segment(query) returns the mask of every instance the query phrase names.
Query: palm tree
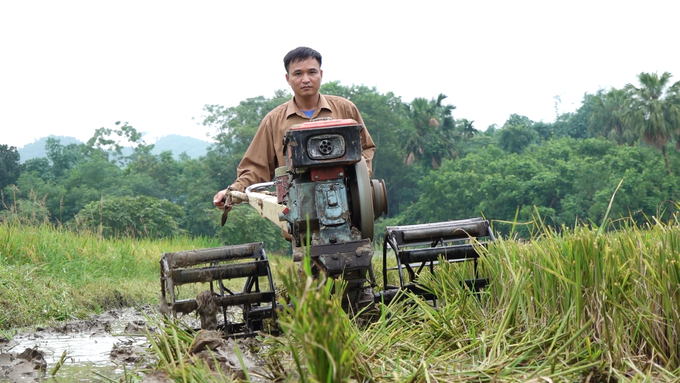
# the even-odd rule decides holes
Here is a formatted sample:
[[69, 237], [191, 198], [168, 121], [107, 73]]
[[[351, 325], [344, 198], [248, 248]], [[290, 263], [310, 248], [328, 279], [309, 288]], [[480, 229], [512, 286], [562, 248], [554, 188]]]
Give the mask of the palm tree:
[[435, 169], [439, 167], [444, 157], [455, 157], [454, 142], [454, 122], [451, 111], [455, 109], [455, 105], [443, 105], [442, 101], [448, 97], [440, 93], [436, 99], [415, 98], [408, 108], [408, 115], [412, 123], [413, 129], [408, 131], [403, 147], [405, 152], [404, 163], [410, 166], [417, 159], [428, 160]]
[[636, 87], [631, 84], [627, 84], [624, 89], [628, 92], [631, 98], [631, 109], [628, 115], [629, 120], [645, 143], [661, 150], [663, 155], [668, 175], [672, 175], [666, 151], [666, 145], [672, 136], [677, 134], [680, 129], [680, 99], [677, 95], [680, 90], [680, 81], [670, 85], [670, 80], [672, 76], [669, 72], [665, 72], [660, 76], [656, 73], [647, 73], [643, 72], [638, 75], [640, 87]]
[[473, 136], [479, 133], [480, 131], [476, 129], [473, 125], [474, 121], [470, 121], [464, 118], [458, 121], [458, 127], [461, 135], [466, 141], [470, 140]]
[[627, 118], [631, 101], [629, 95], [625, 90], [613, 88], [605, 94], [601, 91], [592, 98], [593, 102], [593, 110], [589, 118], [590, 128], [594, 131], [621, 145], [626, 143], [632, 146], [637, 139], [635, 132], [630, 126]]

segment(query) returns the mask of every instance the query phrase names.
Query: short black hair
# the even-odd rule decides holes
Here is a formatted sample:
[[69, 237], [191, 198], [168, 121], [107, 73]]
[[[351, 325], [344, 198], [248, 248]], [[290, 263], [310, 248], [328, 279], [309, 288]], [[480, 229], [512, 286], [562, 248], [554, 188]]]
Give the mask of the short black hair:
[[290, 51], [284, 58], [284, 65], [287, 73], [288, 73], [290, 64], [312, 58], [317, 60], [320, 67], [322, 62], [322, 58], [321, 54], [317, 51], [311, 48], [305, 47], [299, 47]]

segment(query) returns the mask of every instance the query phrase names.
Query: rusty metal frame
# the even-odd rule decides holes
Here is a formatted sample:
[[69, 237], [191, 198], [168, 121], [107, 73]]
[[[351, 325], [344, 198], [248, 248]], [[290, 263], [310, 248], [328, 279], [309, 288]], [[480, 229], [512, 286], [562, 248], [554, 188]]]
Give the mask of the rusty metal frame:
[[[267, 257], [262, 242], [196, 250], [164, 253], [160, 260], [161, 282], [161, 310], [177, 315], [190, 313], [197, 308], [197, 301], [193, 298], [178, 300], [174, 289], [180, 285], [200, 282], [209, 283], [216, 305], [222, 308], [223, 330], [227, 336], [247, 336], [262, 330], [263, 320], [267, 318], [275, 318], [278, 305], [276, 301], [276, 293]], [[228, 320], [227, 309], [233, 306], [240, 306], [243, 311], [243, 323], [232, 323]], [[246, 279], [241, 292], [234, 292], [225, 287], [224, 281], [232, 279]], [[267, 277], [267, 290], [262, 292], [259, 277]]]
[[[436, 303], [436, 298], [419, 286], [418, 281], [418, 276], [426, 266], [433, 274], [440, 257], [451, 263], [473, 261], [473, 279], [462, 281], [465, 285], [476, 291], [488, 284], [488, 280], [478, 276], [478, 264], [479, 254], [476, 246], [485, 246], [496, 240], [487, 220], [480, 218], [425, 224], [387, 227], [383, 245], [383, 287], [384, 291], [399, 289], [408, 290], [431, 299]], [[388, 271], [398, 270], [399, 286], [388, 285]], [[388, 248], [394, 252], [397, 266], [393, 268], [387, 268], [387, 258]], [[405, 277], [404, 270], [408, 272], [408, 281]], [[478, 243], [473, 243], [472, 238]]]

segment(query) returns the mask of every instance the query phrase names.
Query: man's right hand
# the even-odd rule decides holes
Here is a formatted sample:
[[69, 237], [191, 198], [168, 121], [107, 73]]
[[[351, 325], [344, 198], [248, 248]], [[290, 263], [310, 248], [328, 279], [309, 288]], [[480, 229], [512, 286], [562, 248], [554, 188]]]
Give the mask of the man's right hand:
[[232, 205], [231, 196], [228, 192], [230, 190], [226, 189], [219, 191], [213, 198], [213, 205], [221, 209], [225, 209], [227, 206], [230, 210]]
[[227, 220], [228, 214], [232, 207], [232, 201], [231, 196], [228, 189], [225, 189], [218, 192], [213, 198], [213, 204], [217, 207], [224, 210], [221, 220], [221, 226], [224, 226]]

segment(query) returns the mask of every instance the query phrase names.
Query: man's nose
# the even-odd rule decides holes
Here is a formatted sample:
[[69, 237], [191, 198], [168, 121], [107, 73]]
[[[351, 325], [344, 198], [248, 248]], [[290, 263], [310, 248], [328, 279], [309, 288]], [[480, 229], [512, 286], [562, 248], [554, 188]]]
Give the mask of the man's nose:
[[310, 82], [310, 76], [307, 74], [303, 74], [302, 81], [303, 82], [305, 83]]

